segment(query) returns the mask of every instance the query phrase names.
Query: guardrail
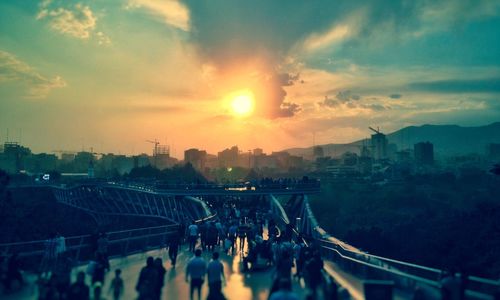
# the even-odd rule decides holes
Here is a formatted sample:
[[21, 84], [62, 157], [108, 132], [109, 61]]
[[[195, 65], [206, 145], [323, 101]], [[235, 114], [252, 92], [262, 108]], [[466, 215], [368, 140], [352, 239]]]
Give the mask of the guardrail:
[[[178, 225], [167, 225], [165, 226], [159, 226], [127, 230], [107, 232], [109, 257], [123, 256], [164, 246], [170, 237], [179, 230]], [[0, 244], [0, 255], [7, 257], [15, 253], [19, 255], [23, 265], [23, 269], [37, 272], [46, 253], [47, 240]], [[91, 235], [79, 235], [65, 238], [66, 249], [70, 252], [70, 257], [77, 263], [83, 262], [93, 258], [96, 239]]]
[[319, 191], [320, 186], [320, 182], [316, 180], [308, 180], [310, 181], [286, 182], [274, 182], [270, 183], [260, 182], [253, 182], [226, 184], [208, 183], [153, 183], [131, 182], [96, 181], [82, 182], [71, 184], [60, 184], [52, 182], [27, 183], [17, 184], [11, 184], [10, 188], [21, 187], [43, 187], [66, 188], [71, 188], [79, 186], [96, 185], [106, 185], [152, 192], [188, 191], [258, 191], [262, 190], [266, 191], [270, 190], [311, 191]]

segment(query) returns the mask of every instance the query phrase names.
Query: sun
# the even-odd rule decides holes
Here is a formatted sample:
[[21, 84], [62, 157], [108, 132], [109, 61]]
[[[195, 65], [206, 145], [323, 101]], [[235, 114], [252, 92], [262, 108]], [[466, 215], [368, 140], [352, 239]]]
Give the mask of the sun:
[[239, 93], [234, 96], [231, 100], [231, 108], [233, 113], [238, 116], [246, 116], [252, 113], [254, 109], [254, 101], [253, 94], [249, 92], [245, 92], [243, 93]]

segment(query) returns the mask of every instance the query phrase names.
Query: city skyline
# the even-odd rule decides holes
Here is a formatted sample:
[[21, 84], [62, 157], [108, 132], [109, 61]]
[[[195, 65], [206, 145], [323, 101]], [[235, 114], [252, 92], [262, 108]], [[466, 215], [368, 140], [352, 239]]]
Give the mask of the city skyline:
[[90, 1], [69, 2], [44, 0], [39, 2], [3, 1], [0, 6], [0, 126], [2, 139], [9, 127], [11, 140], [18, 140], [38, 152], [49, 152], [56, 149], [79, 150], [83, 147], [101, 152], [150, 153], [152, 148], [145, 140], [158, 140], [173, 147], [175, 157], [181, 157], [183, 149], [200, 148], [212, 153], [238, 144], [242, 149], [264, 148], [268, 152], [317, 144], [352, 142], [369, 136], [368, 126], [380, 127], [386, 133], [409, 125], [434, 124], [483, 125], [500, 120], [498, 97], [500, 90], [500, 43], [496, 29], [500, 27], [499, 4], [492, 1], [439, 1], [431, 3], [394, 1], [349, 3], [345, 2], [320, 1], [316, 4], [294, 1], [284, 3], [261, 1], [249, 3], [237, 1], [173, 1], [137, 0], [104, 2]]

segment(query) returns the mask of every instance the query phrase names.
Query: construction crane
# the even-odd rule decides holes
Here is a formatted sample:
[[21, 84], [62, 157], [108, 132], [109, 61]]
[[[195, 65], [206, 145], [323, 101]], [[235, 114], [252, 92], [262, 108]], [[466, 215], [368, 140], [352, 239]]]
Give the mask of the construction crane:
[[158, 147], [160, 143], [156, 138], [154, 141], [148, 140], [146, 140], [146, 142], [154, 144], [154, 150], [153, 154], [154, 164], [155, 169], [157, 165], [157, 159]]
[[375, 129], [370, 126], [368, 128], [377, 134], [380, 134], [380, 130], [378, 126], [377, 129]]

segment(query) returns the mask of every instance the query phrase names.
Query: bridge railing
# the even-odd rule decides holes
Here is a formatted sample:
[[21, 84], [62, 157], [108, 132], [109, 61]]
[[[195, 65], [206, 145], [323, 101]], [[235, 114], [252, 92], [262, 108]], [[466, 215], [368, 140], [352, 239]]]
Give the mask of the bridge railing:
[[[141, 190], [146, 191], [156, 191], [158, 192], [175, 190], [173, 191], [186, 190], [239, 190], [243, 191], [252, 190], [280, 190], [284, 189], [291, 190], [318, 190], [320, 186], [320, 182], [316, 180], [309, 180], [307, 181], [285, 182], [270, 182], [272, 183], [260, 182], [230, 183], [229, 184], [207, 183], [153, 183], [131, 182], [115, 182], [111, 181], [105, 182], [90, 182], [87, 184], [101, 184]], [[54, 186], [54, 184], [42, 183], [38, 183], [39, 186]], [[73, 185], [66, 185], [64, 184], [57, 186], [61, 188], [75, 186]], [[75, 185], [85, 185], [85, 183], [79, 183]]]
[[[143, 252], [155, 248], [161, 247], [165, 245], [170, 237], [179, 230], [177, 225], [168, 225], [164, 226], [159, 226], [127, 230], [107, 232], [109, 257], [122, 256], [134, 253]], [[36, 241], [0, 244], [0, 254], [4, 257], [8, 257], [13, 254], [18, 254], [23, 263], [24, 270], [37, 271], [47, 254], [47, 248], [48, 240], [39, 240]], [[72, 259], [78, 263], [86, 261], [93, 258], [96, 247], [96, 236], [88, 235], [65, 237], [66, 250], [68, 250]]]

